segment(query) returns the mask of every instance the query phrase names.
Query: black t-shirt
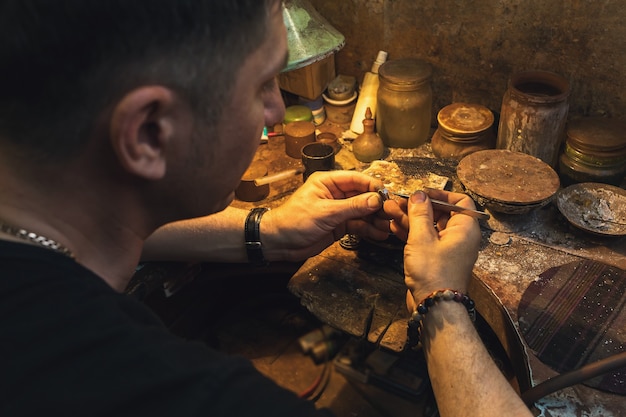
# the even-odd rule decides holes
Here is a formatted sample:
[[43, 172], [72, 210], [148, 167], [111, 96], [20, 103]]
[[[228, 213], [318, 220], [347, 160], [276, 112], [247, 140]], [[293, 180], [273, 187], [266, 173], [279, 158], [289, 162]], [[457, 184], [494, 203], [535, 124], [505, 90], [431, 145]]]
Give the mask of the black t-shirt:
[[0, 241], [0, 416], [7, 416], [202, 416], [286, 416], [331, 415], [327, 410], [315, 410], [313, 404], [280, 387], [259, 373], [248, 360], [214, 351], [202, 343], [186, 341], [171, 334], [156, 315], [139, 301], [113, 290], [99, 277], [67, 257], [46, 249], [29, 245]]

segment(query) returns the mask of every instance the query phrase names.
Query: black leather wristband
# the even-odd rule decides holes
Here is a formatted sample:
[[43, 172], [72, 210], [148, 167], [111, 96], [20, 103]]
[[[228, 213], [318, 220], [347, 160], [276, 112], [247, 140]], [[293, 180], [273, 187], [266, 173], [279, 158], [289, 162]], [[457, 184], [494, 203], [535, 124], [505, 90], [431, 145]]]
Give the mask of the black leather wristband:
[[248, 214], [245, 223], [245, 243], [248, 259], [250, 263], [256, 266], [268, 266], [268, 261], [263, 257], [262, 245], [260, 239], [260, 222], [263, 214], [269, 210], [269, 208], [252, 208]]

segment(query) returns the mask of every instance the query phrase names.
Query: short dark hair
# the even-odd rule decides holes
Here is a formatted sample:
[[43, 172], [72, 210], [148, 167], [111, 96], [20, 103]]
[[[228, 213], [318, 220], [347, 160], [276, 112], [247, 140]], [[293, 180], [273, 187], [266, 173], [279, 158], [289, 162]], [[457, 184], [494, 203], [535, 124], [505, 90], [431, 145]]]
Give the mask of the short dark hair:
[[268, 11], [277, 0], [0, 0], [0, 141], [10, 141], [12, 148], [27, 149], [27, 154], [50, 160], [61, 160], [77, 151], [91, 132], [95, 120], [101, 112], [133, 88], [154, 83], [172, 88], [189, 101], [194, 109], [201, 110], [215, 121], [220, 117], [220, 103], [227, 98], [242, 61], [265, 40]]

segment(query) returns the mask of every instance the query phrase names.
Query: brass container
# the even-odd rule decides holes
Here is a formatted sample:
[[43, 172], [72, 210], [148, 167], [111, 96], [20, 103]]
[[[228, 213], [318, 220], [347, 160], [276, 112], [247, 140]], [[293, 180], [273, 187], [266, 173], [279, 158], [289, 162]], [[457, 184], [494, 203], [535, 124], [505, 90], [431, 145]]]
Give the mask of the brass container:
[[266, 165], [260, 162], [253, 162], [246, 171], [242, 177], [239, 185], [235, 191], [235, 195], [240, 201], [253, 202], [262, 200], [268, 196], [270, 192], [270, 188], [269, 184], [257, 186], [253, 180], [264, 177], [268, 175], [268, 169]]
[[335, 154], [341, 150], [341, 145], [338, 140], [337, 136], [332, 132], [322, 132], [317, 135], [316, 140], [318, 142], [327, 144], [333, 147]]
[[299, 159], [301, 158], [301, 149], [307, 144], [316, 141], [315, 132], [315, 126], [313, 122], [309, 121], [295, 121], [287, 124], [284, 129], [285, 143], [285, 151], [288, 156]]
[[432, 150], [435, 155], [442, 158], [453, 158], [460, 159], [465, 156], [476, 151], [495, 148], [496, 137], [493, 129], [494, 115], [488, 108], [478, 104], [458, 103], [453, 103], [440, 110], [437, 117], [438, 127], [431, 140]]
[[562, 182], [567, 185], [583, 182], [597, 182], [618, 185], [622, 183], [626, 174], [626, 122], [605, 118], [582, 118], [569, 123], [567, 131], [567, 136], [563, 152], [559, 160], [559, 172]]
[[357, 160], [367, 163], [372, 162], [375, 160], [382, 158], [385, 150], [383, 142], [379, 136], [374, 131], [374, 121], [371, 117], [371, 112], [369, 108], [367, 108], [366, 117], [363, 121], [363, 132], [357, 136], [352, 145], [353, 153]]

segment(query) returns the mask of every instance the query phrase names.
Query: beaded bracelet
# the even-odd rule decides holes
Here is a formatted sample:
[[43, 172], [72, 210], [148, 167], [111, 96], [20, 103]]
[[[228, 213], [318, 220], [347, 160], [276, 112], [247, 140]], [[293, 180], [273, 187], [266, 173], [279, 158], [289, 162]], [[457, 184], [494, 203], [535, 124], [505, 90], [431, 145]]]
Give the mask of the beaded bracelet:
[[424, 317], [428, 312], [429, 308], [439, 301], [455, 301], [463, 304], [466, 308], [472, 321], [475, 321], [476, 316], [475, 305], [474, 301], [467, 295], [452, 289], [442, 289], [432, 293], [420, 302], [408, 321], [406, 345], [410, 349], [416, 347], [420, 340], [421, 335], [422, 321]]

